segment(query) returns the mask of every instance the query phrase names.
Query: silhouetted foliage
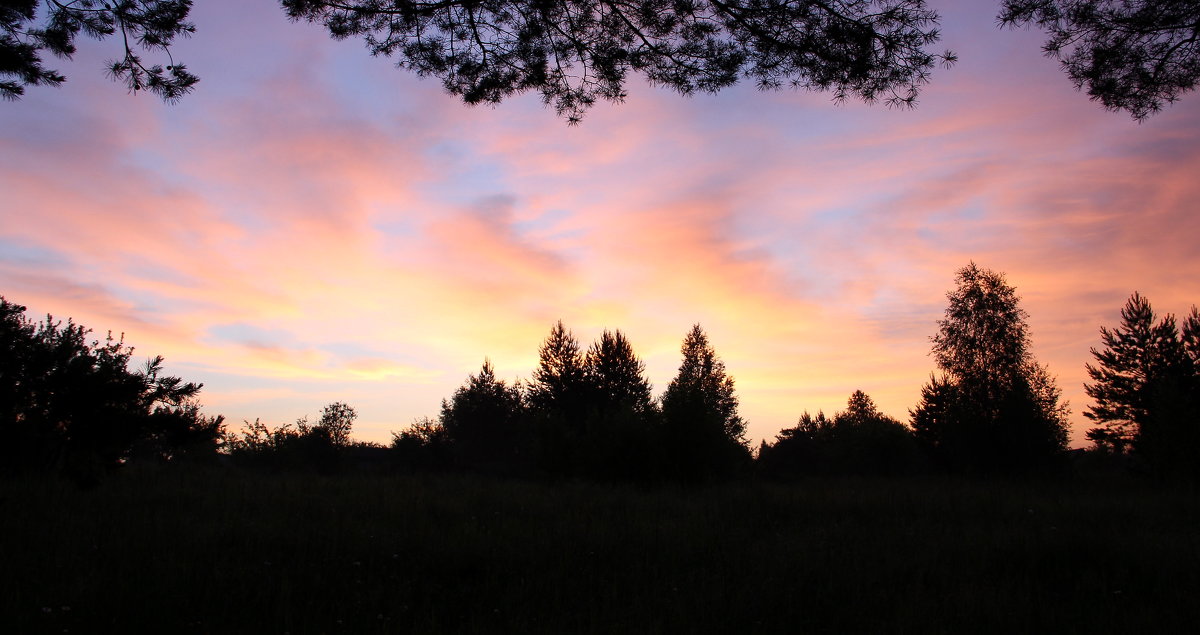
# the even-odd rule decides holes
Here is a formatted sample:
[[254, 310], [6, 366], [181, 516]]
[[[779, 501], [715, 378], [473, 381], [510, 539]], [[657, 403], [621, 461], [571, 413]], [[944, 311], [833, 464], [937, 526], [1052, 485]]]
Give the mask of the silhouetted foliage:
[[485, 360], [479, 373], [471, 375], [449, 400], [443, 400], [440, 422], [449, 441], [453, 458], [457, 465], [468, 470], [496, 473], [511, 473], [524, 470], [531, 459], [527, 441], [528, 436], [525, 401], [519, 386], [510, 386], [495, 377], [493, 366]]
[[1005, 0], [1000, 19], [1004, 25], [1037, 25], [1050, 35], [1043, 47], [1047, 55], [1060, 60], [1063, 69], [1076, 86], [1109, 110], [1129, 112], [1135, 119], [1142, 120], [1178, 99], [1182, 93], [1193, 90], [1200, 76], [1200, 3], [1193, 0]]
[[341, 469], [346, 450], [355, 445], [350, 438], [350, 431], [357, 415], [353, 408], [341, 402], [334, 402], [324, 407], [321, 416], [315, 424], [310, 424], [307, 416], [299, 418], [295, 424], [285, 424], [272, 428], [257, 419], [252, 423], [246, 421], [240, 435], [229, 435], [228, 451], [240, 464], [278, 469], [330, 472]]
[[620, 330], [613, 332], [605, 330], [600, 340], [594, 343], [586, 355], [584, 366], [585, 380], [592, 392], [603, 417], [642, 418], [654, 410], [650, 381], [645, 377], [645, 364], [637, 358], [628, 340]]
[[1086, 366], [1092, 382], [1084, 387], [1094, 402], [1084, 415], [1102, 425], [1089, 431], [1087, 436], [1101, 449], [1120, 454], [1131, 448], [1157, 472], [1164, 475], [1194, 475], [1199, 473], [1196, 456], [1200, 443], [1200, 346], [1200, 316], [1194, 306], [1181, 331], [1173, 315], [1168, 315], [1158, 322], [1148, 300], [1135, 292], [1121, 310], [1122, 324], [1114, 329], [1100, 328], [1104, 350], [1090, 349], [1098, 364]]
[[202, 417], [195, 399], [202, 386], [162, 374], [163, 357], [152, 358], [139, 370], [128, 369], [133, 349], [109, 334], [104, 342], [86, 340], [90, 330], [69, 320], [65, 325], [48, 316], [44, 322], [33, 323], [24, 316], [25, 307], [10, 303], [0, 296], [0, 438], [4, 440], [0, 463], [5, 471], [60, 470], [82, 481], [93, 481], [106, 471], [134, 457], [168, 460], [214, 454], [223, 432], [221, 417]]
[[426, 416], [417, 420], [408, 428], [400, 432], [393, 432], [391, 447], [394, 462], [404, 471], [433, 471], [448, 469], [452, 463], [450, 439], [442, 423]]
[[835, 469], [827, 447], [827, 441], [831, 435], [833, 421], [820, 411], [814, 416], [805, 410], [794, 427], [781, 430], [772, 444], [764, 440], [760, 445], [756, 462], [756, 466], [759, 472], [775, 478], [791, 478], [799, 476], [829, 473]]
[[[4, 0], [0, 5], [0, 79], [0, 99], [18, 99], [28, 85], [60, 85], [66, 77], [43, 65], [43, 54], [47, 52], [61, 58], [70, 58], [76, 52], [75, 39], [81, 33], [99, 40], [119, 32], [123, 45], [123, 55], [108, 62], [106, 70], [111, 77], [126, 84], [130, 91], [148, 90], [168, 101], [175, 101], [192, 90], [199, 79], [171, 57], [169, 47], [177, 36], [189, 36], [196, 28], [186, 20], [192, 4], [191, 0], [74, 0], [69, 2], [28, 0]], [[167, 65], [145, 63], [139, 53], [138, 48], [166, 55]]]
[[538, 437], [542, 468], [553, 474], [574, 474], [579, 472], [584, 463], [584, 454], [588, 452], [586, 423], [591, 415], [591, 396], [584, 356], [574, 335], [564, 327], [560, 319], [554, 326], [539, 350], [539, 361], [527, 389], [529, 411]]
[[[533, 91], [570, 122], [577, 122], [597, 100], [621, 102], [630, 72], [685, 95], [717, 91], [746, 77], [762, 89], [788, 87], [831, 92], [837, 102], [851, 98], [912, 106], [936, 63], [948, 66], [957, 59], [951, 51], [928, 51], [940, 38], [937, 13], [920, 0], [805, 0], [789, 2], [749, 0], [617, 1], [609, 0], [512, 0], [413, 2], [406, 0], [280, 0], [289, 18], [323, 24], [335, 39], [362, 37], [372, 55], [397, 57], [399, 67], [440, 79], [445, 88], [468, 104], [497, 103], [513, 95]], [[1140, 121], [1193, 88], [1200, 73], [1198, 38], [1200, 7], [1195, 1], [1099, 0], [1005, 0], [998, 20], [1005, 26], [1036, 25], [1049, 33], [1045, 53], [1060, 60], [1070, 80], [1110, 110], [1125, 110]], [[60, 85], [66, 78], [43, 65], [43, 53], [71, 58], [79, 32], [98, 39], [120, 32], [124, 54], [107, 64], [107, 73], [133, 91], [149, 90], [171, 102], [190, 92], [199, 79], [170, 57], [169, 47], [177, 36], [190, 36], [196, 29], [187, 21], [191, 0], [79, 0], [71, 1], [8, 0], [0, 4], [0, 79], [0, 98], [17, 99], [28, 85]], [[164, 53], [168, 64], [145, 65], [136, 49]]]
[[309, 425], [306, 417], [298, 422], [298, 427], [302, 435], [318, 435], [326, 437], [334, 447], [347, 447], [350, 443], [350, 432], [357, 415], [356, 411], [347, 404], [340, 402], [334, 402], [324, 407], [321, 415], [316, 424]]
[[1026, 314], [1019, 306], [1019, 298], [1000, 273], [982, 269], [973, 262], [956, 273], [957, 289], [947, 294], [949, 304], [937, 335], [932, 337], [932, 353], [944, 374], [941, 379], [934, 377], [922, 390], [922, 401], [911, 414], [916, 438], [942, 463], [956, 469], [991, 471], [1021, 470], [1047, 467], [1060, 459], [1067, 442], [1067, 407], [1059, 401], [1060, 392], [1044, 367], [1036, 363], [1028, 349]]
[[227, 444], [229, 451], [233, 454], [245, 453], [251, 455], [262, 455], [280, 451], [291, 440], [299, 436], [298, 430], [290, 424], [283, 424], [273, 429], [256, 418], [255, 422], [244, 421], [240, 435], [236, 433], [230, 435]]
[[584, 360], [584, 377], [588, 402], [584, 444], [579, 453], [584, 459], [585, 473], [595, 477], [646, 478], [652, 470], [655, 425], [657, 414], [651, 395], [651, 384], [645, 376], [645, 363], [636, 357], [631, 345], [620, 330], [613, 332], [605, 330], [600, 339], [591, 346]]
[[726, 476], [748, 464], [750, 456], [745, 439], [745, 423], [737, 413], [738, 400], [734, 393], [734, 379], [726, 374], [724, 363], [717, 357], [702, 328], [697, 323], [686, 336], [681, 349], [683, 359], [677, 375], [668, 386], [661, 399], [666, 469], [674, 476], [687, 480], [702, 480]]
[[572, 332], [567, 331], [560, 320], [555, 325], [539, 350], [539, 365], [534, 371], [528, 390], [529, 407], [542, 412], [567, 412], [581, 408], [587, 383], [585, 375], [584, 356]]
[[758, 467], [761, 472], [774, 477], [826, 474], [889, 475], [914, 473], [920, 470], [922, 462], [919, 450], [910, 430], [897, 420], [879, 412], [871, 398], [861, 391], [855, 391], [849, 399], [847, 409], [830, 419], [820, 412], [814, 417], [807, 412], [802, 414], [797, 426], [781, 431], [773, 444], [762, 443], [757, 460]]
[[608, 0], [559, 1], [493, 0], [482, 2], [405, 2], [390, 0], [357, 0], [347, 3], [318, 0], [282, 0], [291, 19], [323, 23], [334, 38], [364, 37], [372, 55], [397, 56], [401, 67], [441, 79], [445, 88], [469, 104], [497, 103], [514, 94], [534, 90], [560, 114], [575, 122], [598, 99], [619, 102], [625, 97], [624, 84], [630, 71], [644, 74], [649, 81], [687, 95], [697, 91], [715, 91], [747, 77], [763, 88], [789, 86], [814, 90], [832, 90], [838, 100], [853, 96], [870, 102], [881, 98], [892, 104], [911, 104], [937, 61], [952, 62], [953, 54], [931, 54], [924, 49], [938, 40], [937, 15], [920, 0], [846, 0], [790, 2], [746, 2], [714, 0], [612, 2]]
[[444, 401], [440, 420], [420, 419], [403, 432], [393, 434], [392, 450], [395, 462], [405, 470], [454, 468], [512, 474], [531, 471], [535, 466], [547, 475], [599, 479], [646, 480], [655, 472], [655, 426], [657, 413], [642, 361], [637, 358], [629, 341], [620, 331], [605, 331], [584, 355], [574, 337], [559, 320], [541, 346], [539, 364], [525, 390], [518, 384], [511, 386], [497, 380], [488, 361], [478, 375], [472, 375], [450, 400]]

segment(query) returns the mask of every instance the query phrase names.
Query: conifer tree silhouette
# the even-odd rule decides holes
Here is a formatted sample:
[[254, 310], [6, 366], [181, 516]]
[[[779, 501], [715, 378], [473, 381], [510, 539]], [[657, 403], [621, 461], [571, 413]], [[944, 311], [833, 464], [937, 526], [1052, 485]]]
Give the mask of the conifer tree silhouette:
[[1097, 365], [1086, 365], [1091, 382], [1084, 387], [1094, 402], [1084, 414], [1101, 425], [1088, 431], [1088, 437], [1099, 446], [1119, 453], [1132, 448], [1158, 473], [1169, 476], [1193, 476], [1200, 473], [1196, 458], [1200, 442], [1200, 339], [1200, 315], [1194, 307], [1180, 330], [1174, 317], [1168, 314], [1158, 321], [1148, 300], [1135, 291], [1121, 311], [1122, 324], [1113, 329], [1100, 327], [1103, 350], [1091, 349]]
[[727, 476], [748, 463], [750, 457], [745, 438], [745, 423], [738, 413], [738, 400], [734, 392], [734, 379], [726, 374], [725, 365], [717, 356], [702, 328], [697, 323], [686, 336], [681, 349], [683, 359], [677, 375], [668, 386], [661, 399], [665, 451], [670, 464], [667, 468], [678, 477], [689, 480], [703, 480]]

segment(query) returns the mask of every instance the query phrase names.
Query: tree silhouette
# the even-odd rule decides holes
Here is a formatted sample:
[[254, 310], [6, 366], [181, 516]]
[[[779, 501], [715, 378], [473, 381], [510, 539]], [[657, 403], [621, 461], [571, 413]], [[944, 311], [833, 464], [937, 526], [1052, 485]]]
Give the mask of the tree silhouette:
[[346, 452], [354, 445], [350, 437], [350, 432], [357, 414], [351, 406], [341, 402], [334, 402], [324, 407], [316, 423], [310, 423], [307, 416], [301, 417], [293, 424], [285, 424], [272, 428], [257, 419], [252, 423], [245, 421], [240, 435], [231, 435], [228, 441], [229, 452], [241, 463], [253, 466], [292, 470], [316, 470], [322, 472], [331, 472], [341, 469]]
[[591, 476], [604, 477], [647, 478], [651, 469], [653, 424], [656, 413], [651, 395], [651, 384], [645, 376], [645, 364], [637, 358], [629, 341], [620, 330], [613, 332], [605, 330], [599, 340], [593, 343], [584, 359], [584, 375], [589, 405], [584, 447], [580, 448]]
[[584, 356], [574, 335], [564, 327], [560, 319], [552, 328], [539, 350], [539, 361], [527, 389], [528, 405], [536, 426], [543, 468], [553, 473], [566, 474], [578, 472], [583, 464], [586, 441], [586, 423], [592, 415], [590, 391]]
[[[26, 86], [41, 85], [57, 86], [66, 80], [64, 76], [42, 65], [43, 50], [61, 58], [70, 58], [76, 52], [75, 41], [80, 32], [96, 39], [102, 39], [119, 32], [123, 43], [123, 55], [107, 62], [107, 73], [116, 80], [124, 82], [131, 91], [148, 90], [168, 101], [175, 101], [192, 90], [199, 79], [171, 57], [169, 47], [177, 36], [187, 36], [195, 32], [195, 26], [186, 21], [192, 0], [74, 0], [67, 2], [47, 0], [39, 20], [39, 0], [6, 0], [0, 4], [0, 79], [0, 93], [0, 99], [17, 99], [23, 94]], [[138, 48], [165, 55], [169, 63], [147, 65], [138, 53]]]
[[415, 420], [407, 429], [400, 432], [393, 432], [391, 448], [395, 461], [402, 469], [414, 471], [441, 470], [451, 466], [452, 456], [451, 442], [445, 428], [440, 421], [426, 417]]
[[451, 398], [442, 402], [440, 422], [451, 445], [453, 455], [459, 466], [471, 470], [496, 473], [509, 473], [522, 468], [525, 460], [525, 401], [519, 386], [510, 386], [495, 377], [494, 369], [490, 361], [485, 360], [478, 374], [470, 375], [464, 385], [457, 389]]
[[[357, 417], [356, 411], [350, 406], [341, 402], [334, 402], [324, 407], [321, 416], [313, 426], [301, 425], [300, 430], [302, 434], [316, 434], [327, 438], [333, 447], [347, 447], [350, 443], [350, 433], [353, 423]], [[304, 423], [307, 424], [307, 419], [303, 419]]]
[[244, 421], [242, 429], [240, 433], [231, 434], [227, 442], [227, 446], [232, 454], [243, 454], [259, 456], [281, 449], [289, 440], [293, 439], [299, 435], [298, 431], [290, 424], [284, 424], [273, 429], [256, 418], [255, 422]]
[[1085, 89], [1090, 97], [1110, 110], [1129, 112], [1136, 120], [1142, 120], [1178, 99], [1182, 93], [1193, 89], [1200, 78], [1200, 3], [1190, 0], [1005, 0], [1000, 17], [1001, 23], [1013, 26], [1035, 24], [1050, 35], [1043, 48], [1047, 55], [1060, 60], [1062, 68], [1078, 89]]
[[932, 353], [944, 375], [940, 380], [934, 376], [922, 392], [922, 400], [911, 416], [916, 436], [938, 458], [954, 468], [991, 471], [1044, 467], [1057, 459], [1066, 446], [1068, 424], [1066, 404], [1060, 404], [1058, 388], [1044, 367], [1037, 364], [1029, 350], [1026, 317], [1014, 288], [1007, 284], [1002, 274], [980, 268], [973, 262], [956, 273], [957, 289], [947, 294], [949, 302], [944, 319], [939, 320], [939, 332], [932, 337]]
[[730, 474], [750, 459], [745, 439], [745, 423], [737, 413], [738, 400], [734, 393], [734, 379], [726, 374], [724, 363], [717, 356], [702, 328], [697, 323], [686, 336], [681, 349], [683, 359], [677, 375], [668, 386], [661, 399], [665, 443], [671, 469], [679, 477], [691, 480], [701, 480]]
[[820, 474], [894, 475], [915, 472], [920, 466], [919, 452], [910, 430], [898, 421], [878, 411], [872, 399], [861, 390], [856, 390], [848, 400], [847, 409], [830, 419], [820, 411], [815, 417], [804, 411], [795, 427], [781, 431], [773, 444], [762, 443], [757, 461], [758, 469], [771, 476], [780, 477]]
[[528, 396], [531, 407], [541, 410], [568, 410], [574, 408], [586, 383], [585, 377], [584, 358], [577, 341], [571, 332], [567, 331], [560, 320], [552, 328], [550, 334], [539, 349], [539, 366], [534, 370], [528, 391]]
[[1164, 473], [1193, 471], [1194, 456], [1200, 440], [1200, 421], [1196, 421], [1200, 405], [1200, 346], [1200, 316], [1194, 307], [1181, 332], [1171, 314], [1157, 321], [1148, 299], [1135, 292], [1121, 310], [1122, 324], [1114, 329], [1100, 328], [1103, 350], [1090, 349], [1098, 364], [1087, 364], [1087, 371], [1093, 383], [1086, 384], [1085, 389], [1094, 402], [1084, 415], [1102, 425], [1088, 432], [1088, 437], [1100, 447], [1119, 452], [1131, 446], [1158, 471]]
[[[927, 50], [939, 40], [938, 15], [921, 0], [627, 0], [448, 0], [428, 2], [405, 0], [280, 0], [289, 18], [323, 24], [334, 38], [362, 37], [373, 55], [396, 56], [400, 67], [440, 79], [447, 90], [470, 104], [497, 103], [514, 94], [532, 91], [574, 123], [598, 100], [622, 102], [631, 71], [683, 94], [713, 92], [747, 78], [766, 90], [783, 86], [832, 92], [835, 99], [881, 100], [893, 105], [912, 105], [936, 63], [953, 64], [954, 53]], [[1195, 87], [1200, 68], [1197, 34], [1200, 7], [1193, 1], [1104, 0], [1005, 0], [998, 20], [1006, 26], [1035, 25], [1050, 33], [1044, 50], [1061, 61], [1068, 78], [1110, 110], [1124, 110], [1140, 121]], [[71, 57], [79, 32], [98, 39], [121, 32], [124, 54], [108, 63], [108, 73], [134, 91], [149, 90], [172, 102], [191, 90], [199, 79], [171, 58], [169, 48], [176, 36], [188, 36], [196, 30], [187, 20], [192, 0], [48, 0], [40, 13], [38, 0], [10, 0], [0, 4], [0, 79], [0, 98], [17, 99], [29, 85], [61, 85], [65, 77], [43, 66], [42, 53]], [[145, 65], [136, 49], [164, 53], [168, 64]]]
[[936, 55], [924, 49], [938, 40], [936, 13], [925, 8], [922, 0], [842, 0], [786, 2], [744, 2], [736, 0], [688, 0], [684, 2], [588, 0], [491, 0], [480, 2], [413, 2], [389, 0], [356, 0], [349, 2], [282, 0], [290, 18], [323, 23], [335, 39], [362, 35], [373, 55], [397, 56], [401, 67], [441, 79], [445, 88], [469, 104], [496, 103], [516, 93], [534, 90], [560, 114], [575, 122], [598, 98], [619, 103], [624, 97], [624, 84], [630, 71], [642, 73], [652, 82], [685, 94], [719, 90], [746, 76], [763, 88], [786, 86], [833, 91], [836, 98], [884, 99], [890, 103], [911, 104], [938, 60], [952, 61], [952, 54]]
[[805, 410], [795, 426], [781, 430], [772, 444], [764, 440], [760, 445], [756, 461], [756, 470], [773, 478], [793, 478], [798, 476], [829, 473], [836, 470], [828, 451], [827, 442], [834, 423], [821, 410], [814, 416]]
[[162, 374], [163, 357], [152, 358], [139, 370], [129, 370], [133, 349], [110, 333], [104, 342], [86, 340], [90, 330], [69, 320], [65, 325], [49, 316], [43, 322], [33, 323], [24, 316], [25, 307], [10, 303], [0, 296], [0, 423], [0, 438], [4, 439], [1, 464], [11, 470], [60, 470], [83, 481], [94, 481], [104, 470], [113, 468], [139, 454], [169, 460], [215, 451], [222, 433], [222, 419], [203, 417], [195, 400], [202, 386]]
[[628, 340], [620, 330], [613, 332], [605, 330], [600, 339], [591, 346], [585, 358], [584, 367], [584, 376], [587, 383], [596, 394], [595, 398], [603, 415], [607, 416], [611, 413], [624, 418], [644, 416], [653, 409], [650, 381], [645, 377], [645, 365], [635, 354]]

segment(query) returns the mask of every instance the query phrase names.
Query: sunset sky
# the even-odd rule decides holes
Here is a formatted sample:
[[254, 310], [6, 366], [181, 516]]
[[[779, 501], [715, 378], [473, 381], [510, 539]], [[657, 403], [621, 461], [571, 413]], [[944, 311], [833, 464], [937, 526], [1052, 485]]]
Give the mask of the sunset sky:
[[905, 421], [934, 365], [928, 347], [957, 269], [971, 261], [1006, 274], [1029, 313], [1034, 354], [1055, 374], [1072, 408], [1074, 445], [1083, 444], [1087, 352], [1135, 289], [1148, 296], [1158, 313], [1185, 313], [1200, 297], [1200, 95], [1194, 93], [1141, 125], [1087, 100], [1040, 50], [1041, 33], [996, 28], [997, 1], [932, 2], [942, 13], [943, 42], [961, 61], [937, 72], [914, 111], [831, 101], [827, 93], [759, 92], [749, 85], [689, 98], [632, 81], [626, 104], [596, 106], [579, 126], [569, 127], [532, 94], [493, 107], [465, 107], [432, 79], [422, 79], [368, 55], [360, 40], [334, 42], [318, 26], [289, 23], [274, 0], [204, 0], [192, 10], [198, 34], [172, 50], [201, 80], [195, 92], [171, 107], [151, 95], [129, 95], [100, 70], [119, 43], [83, 41], [74, 62], [51, 61], [69, 80], [62, 88], [31, 87], [21, 101], [0, 106], [0, 294], [40, 315], [70, 316], [98, 332], [123, 332], [140, 357], [164, 354], [169, 372], [203, 383], [204, 412], [225, 415], [234, 429], [255, 417], [276, 426], [343, 400], [359, 410], [356, 438], [384, 442], [419, 416], [436, 416], [440, 403], [488, 356], [504, 379], [529, 378], [542, 340], [560, 317], [586, 346], [606, 328], [624, 330], [638, 352], [659, 395], [678, 368], [680, 342], [693, 323], [701, 323], [736, 382], [751, 439], [770, 439], [805, 411], [838, 411], [856, 388], [869, 393], [884, 411]]

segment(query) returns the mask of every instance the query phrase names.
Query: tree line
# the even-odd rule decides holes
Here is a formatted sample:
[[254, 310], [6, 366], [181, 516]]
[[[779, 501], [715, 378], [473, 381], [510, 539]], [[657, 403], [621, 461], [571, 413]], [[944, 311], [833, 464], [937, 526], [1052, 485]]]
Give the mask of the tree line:
[[643, 363], [622, 331], [606, 331], [586, 351], [560, 320], [540, 347], [538, 365], [529, 381], [510, 384], [497, 378], [488, 361], [444, 402], [437, 420], [424, 419], [394, 436], [393, 447], [419, 465], [502, 473], [536, 473], [572, 478], [635, 480], [669, 478], [693, 481], [728, 477], [750, 465], [751, 458], [733, 382], [700, 325], [694, 326], [683, 340], [681, 368], [658, 400], [653, 399]]
[[[822, 474], [898, 475], [930, 471], [977, 474], [1054, 473], [1068, 468], [1068, 407], [1047, 367], [1031, 356], [1026, 312], [1003, 274], [971, 264], [959, 270], [930, 349], [940, 372], [931, 374], [906, 424], [881, 412], [863, 390], [850, 395], [845, 410], [832, 415], [803, 413], [796, 424], [750, 451], [733, 379], [700, 325], [693, 326], [682, 341], [680, 370], [656, 399], [642, 361], [623, 332], [606, 330], [586, 350], [560, 320], [540, 346], [538, 364], [528, 381], [500, 380], [488, 360], [443, 402], [437, 418], [423, 418], [393, 435], [390, 447], [354, 442], [350, 433], [357, 414], [347, 403], [329, 403], [313, 423], [306, 418], [273, 428], [255, 419], [239, 432], [228, 432], [222, 418], [202, 415], [197, 397], [202, 385], [163, 375], [161, 356], [131, 370], [132, 349], [119, 337], [88, 341], [89, 330], [71, 321], [29, 321], [22, 307], [0, 298], [0, 434], [6, 441], [0, 453], [4, 473], [59, 472], [86, 483], [129, 462], [230, 461], [251, 467], [334, 470], [366, 463], [383, 469], [467, 471], [495, 475], [627, 481], [712, 481], [750, 474], [783, 479]], [[1194, 480], [1200, 473], [1195, 451], [1200, 443], [1200, 315], [1195, 307], [1180, 324], [1170, 314], [1158, 320], [1145, 297], [1134, 293], [1122, 310], [1120, 326], [1100, 329], [1102, 349], [1093, 348], [1086, 393], [1095, 401], [1084, 414], [1099, 425], [1088, 432], [1092, 457], [1166, 479]]]

